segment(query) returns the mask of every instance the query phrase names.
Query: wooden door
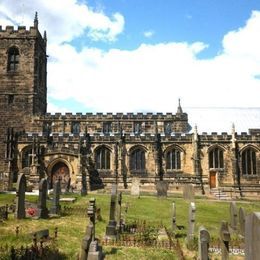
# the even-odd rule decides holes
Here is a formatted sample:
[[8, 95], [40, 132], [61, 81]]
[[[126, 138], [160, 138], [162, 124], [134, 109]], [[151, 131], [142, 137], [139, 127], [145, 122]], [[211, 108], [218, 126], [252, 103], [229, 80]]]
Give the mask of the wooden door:
[[65, 189], [69, 181], [69, 170], [66, 164], [62, 162], [57, 162], [59, 163], [55, 164], [52, 170], [52, 186], [54, 182], [59, 179], [61, 180], [61, 187]]
[[216, 172], [210, 172], [210, 188], [216, 188]]

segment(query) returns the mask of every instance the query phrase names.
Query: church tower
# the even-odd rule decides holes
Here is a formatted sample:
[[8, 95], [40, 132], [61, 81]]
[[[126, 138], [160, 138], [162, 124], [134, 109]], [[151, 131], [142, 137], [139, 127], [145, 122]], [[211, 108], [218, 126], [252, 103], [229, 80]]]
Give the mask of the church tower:
[[7, 157], [6, 153], [7, 133], [14, 133], [28, 129], [31, 120], [31, 116], [45, 114], [47, 105], [46, 68], [47, 63], [46, 46], [47, 41], [45, 32], [43, 38], [38, 29], [38, 18], [36, 12], [34, 20], [34, 25], [27, 30], [25, 26], [20, 26], [16, 29], [12, 26], [6, 26], [5, 29], [0, 26], [0, 172], [6, 172]]

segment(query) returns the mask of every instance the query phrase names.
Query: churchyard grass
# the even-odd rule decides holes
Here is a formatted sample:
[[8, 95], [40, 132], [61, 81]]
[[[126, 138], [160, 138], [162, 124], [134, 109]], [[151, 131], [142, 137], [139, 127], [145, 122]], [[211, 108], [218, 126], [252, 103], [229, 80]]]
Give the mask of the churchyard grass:
[[[13, 214], [9, 214], [9, 219], [0, 223], [0, 246], [7, 244], [17, 247], [22, 245], [31, 244], [33, 238], [30, 234], [38, 230], [45, 229], [49, 229], [51, 238], [54, 234], [55, 227], [58, 227], [58, 232], [57, 247], [68, 257], [65, 259], [76, 259], [77, 255], [80, 251], [81, 243], [88, 222], [88, 218], [81, 215], [64, 215], [57, 217], [46, 219], [37, 219], [28, 218], [21, 220], [14, 219]], [[160, 199], [155, 196], [142, 196], [139, 198], [123, 194], [122, 211], [127, 224], [136, 220], [145, 220], [147, 225], [154, 224], [161, 224], [171, 229], [171, 218], [172, 202], [176, 202], [176, 225], [184, 228], [177, 231], [182, 247], [185, 248], [184, 237], [187, 233], [188, 219], [188, 212], [189, 202], [184, 200], [179, 196], [177, 196]], [[207, 228], [212, 238], [218, 238], [219, 234], [220, 222], [224, 220], [229, 222], [229, 202], [223, 202], [205, 199], [199, 197], [195, 199], [196, 207], [196, 237], [199, 226], [203, 225]], [[106, 259], [178, 259], [173, 251], [159, 249], [126, 247], [114, 247], [108, 246], [103, 248], [106, 255]], [[96, 228], [96, 237], [102, 239], [104, 236], [109, 217], [110, 195], [106, 194], [93, 193], [84, 197], [74, 194], [60, 196], [63, 197], [77, 197], [76, 202], [72, 203], [61, 203], [62, 206], [66, 205], [70, 207], [87, 207], [88, 202], [91, 197], [95, 197], [97, 206], [101, 211], [102, 221], [97, 221]], [[260, 202], [255, 202], [242, 201], [237, 203], [238, 209], [241, 205], [247, 213], [255, 211], [260, 211]], [[13, 203], [15, 195], [4, 194], [0, 194], [0, 206]], [[32, 202], [37, 202], [37, 196], [30, 196], [26, 195], [26, 200]], [[191, 259], [197, 253], [184, 250], [185, 254]], [[16, 237], [15, 229], [19, 225], [19, 233]], [[50, 202], [48, 202], [48, 208], [50, 208]]]

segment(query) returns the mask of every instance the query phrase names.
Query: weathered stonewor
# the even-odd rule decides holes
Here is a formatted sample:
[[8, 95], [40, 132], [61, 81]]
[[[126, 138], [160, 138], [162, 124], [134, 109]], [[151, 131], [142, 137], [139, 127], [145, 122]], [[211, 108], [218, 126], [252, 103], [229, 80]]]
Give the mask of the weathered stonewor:
[[121, 212], [122, 204], [122, 192], [120, 192], [118, 196], [118, 201], [117, 216], [117, 228], [119, 232], [121, 232], [122, 224], [123, 221], [122, 220]]
[[230, 201], [230, 227], [235, 231], [237, 230], [238, 226], [238, 212], [237, 208], [236, 203], [232, 201], [231, 203]]
[[198, 260], [208, 260], [209, 258], [208, 250], [209, 246], [210, 239], [210, 235], [206, 228], [202, 226], [199, 229], [198, 249], [199, 257], [198, 255]]
[[186, 240], [188, 249], [193, 249], [194, 245], [194, 240], [195, 234], [194, 236], [195, 226], [195, 221], [196, 207], [194, 202], [191, 202], [189, 208], [188, 225], [187, 242]]
[[194, 188], [192, 184], [185, 184], [183, 187], [183, 198], [184, 200], [193, 201], [194, 199]]
[[132, 178], [131, 193], [131, 195], [136, 196], [138, 196], [139, 198], [140, 194], [140, 179], [136, 177], [137, 178]]
[[48, 210], [46, 205], [47, 199], [47, 190], [48, 192], [47, 184], [47, 180], [45, 179], [41, 179], [40, 181], [39, 188], [39, 192], [38, 207], [37, 214], [39, 218], [48, 218]]
[[106, 237], [115, 239], [113, 238], [117, 237], [115, 236], [117, 235], [116, 226], [117, 223], [115, 219], [116, 209], [117, 190], [117, 188], [116, 184], [113, 184], [112, 187], [111, 197], [110, 210], [110, 215], [109, 222], [106, 228]]
[[245, 219], [246, 215], [245, 211], [241, 206], [239, 209], [239, 231], [240, 235], [244, 237], [245, 235]]
[[229, 243], [231, 239], [230, 234], [228, 227], [228, 223], [226, 221], [222, 221], [221, 224], [220, 230], [220, 234], [221, 252], [221, 258], [222, 260], [226, 260], [229, 259]]
[[80, 259], [82, 260], [86, 260], [88, 259], [88, 255], [90, 244], [92, 241], [93, 233], [93, 229], [94, 227], [90, 225], [88, 225], [86, 229], [86, 232], [84, 238], [82, 239], [81, 248], [81, 255]]
[[246, 216], [245, 227], [245, 260], [258, 260], [260, 256], [260, 212], [255, 212], [248, 215]]
[[164, 180], [160, 180], [156, 182], [156, 185], [157, 197], [167, 197], [168, 186], [169, 186], [168, 182]]
[[18, 178], [17, 183], [16, 200], [16, 207], [15, 216], [17, 219], [21, 219], [25, 218], [26, 214], [25, 213], [25, 200], [26, 182], [26, 178], [24, 173], [21, 173]]
[[51, 215], [52, 214], [56, 214], [57, 215], [59, 214], [61, 209], [60, 202], [60, 197], [61, 189], [60, 180], [56, 180], [53, 186], [53, 195], [52, 206], [50, 210]]
[[176, 206], [174, 201], [172, 204], [172, 228], [174, 232], [177, 228], [176, 219]]

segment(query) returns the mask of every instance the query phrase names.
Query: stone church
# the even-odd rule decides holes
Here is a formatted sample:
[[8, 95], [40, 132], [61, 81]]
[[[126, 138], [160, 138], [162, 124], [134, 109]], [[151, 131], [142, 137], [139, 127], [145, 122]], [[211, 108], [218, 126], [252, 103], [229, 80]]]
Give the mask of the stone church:
[[237, 134], [234, 126], [230, 133], [224, 132], [220, 134], [214, 133], [209, 134], [205, 133], [199, 134], [196, 128], [191, 129], [188, 118], [188, 114], [183, 111], [180, 101], [175, 113], [137, 113], [117, 114], [87, 113], [65, 114], [57, 113], [53, 114], [47, 113], [47, 57], [46, 50], [47, 40], [46, 33], [42, 36], [38, 29], [38, 19], [36, 14], [34, 21], [34, 25], [27, 30], [24, 26], [0, 28], [0, 140], [0, 176], [4, 189], [11, 189], [20, 172], [26, 173], [29, 185], [36, 186], [41, 178], [47, 178], [50, 188], [57, 177], [61, 179], [63, 187], [71, 187], [84, 193], [90, 190], [107, 187], [116, 182], [121, 188], [130, 189], [133, 178], [139, 178], [141, 190], [153, 190], [158, 180], [166, 180], [169, 185], [169, 190], [173, 191], [180, 188], [186, 183], [192, 183], [198, 191], [207, 192], [212, 188], [219, 187], [233, 190], [239, 194], [251, 192], [260, 192], [260, 129], [252, 129], [247, 133]]

